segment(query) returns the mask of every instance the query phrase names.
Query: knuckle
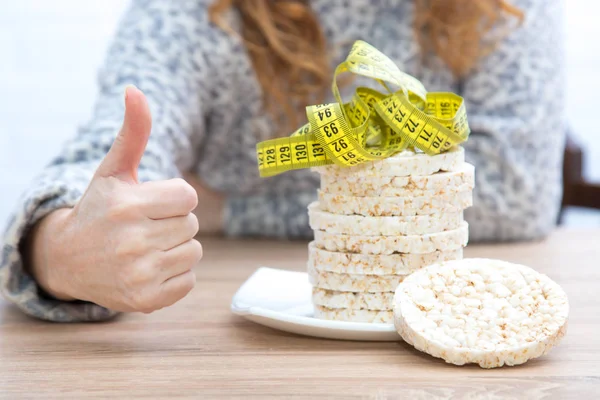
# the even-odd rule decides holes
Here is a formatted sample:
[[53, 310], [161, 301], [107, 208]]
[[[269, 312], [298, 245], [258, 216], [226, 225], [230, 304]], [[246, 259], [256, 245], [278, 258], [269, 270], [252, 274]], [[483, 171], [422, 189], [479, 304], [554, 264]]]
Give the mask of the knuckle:
[[135, 269], [133, 274], [135, 282], [137, 282], [140, 284], [147, 284], [155, 279], [155, 269], [150, 265], [144, 265]]
[[194, 272], [193, 271], [189, 271], [186, 275], [186, 279], [184, 282], [182, 290], [184, 294], [184, 296], [186, 295], [195, 287], [196, 283], [196, 276]]
[[131, 241], [127, 240], [128, 241], [118, 241], [114, 248], [114, 252], [117, 259], [127, 259], [140, 255], [139, 246], [135, 241]]
[[179, 177], [171, 179], [173, 180], [171, 181], [177, 186], [183, 187], [183, 186], [187, 185], [187, 181], [184, 179]]
[[192, 233], [192, 237], [193, 237], [198, 233], [199, 229], [199, 221], [196, 215], [192, 213], [191, 213], [187, 216], [191, 229]]
[[114, 252], [117, 258], [121, 260], [128, 260], [132, 258], [137, 258], [145, 253], [146, 249], [144, 243], [148, 243], [144, 239], [144, 235], [139, 233], [127, 233], [123, 235], [123, 240], [118, 240], [114, 248]]
[[155, 276], [153, 267], [149, 265], [145, 264], [138, 265], [134, 264], [131, 268], [124, 268], [119, 277], [127, 293], [131, 293], [134, 298], [139, 297], [139, 293], [147, 287], [148, 283], [152, 282]]
[[185, 208], [191, 211], [197, 207], [198, 203], [198, 196], [196, 190], [188, 183], [184, 179], [176, 178], [175, 181], [175, 186], [177, 193], [177, 195], [180, 200], [185, 206]]
[[124, 196], [115, 196], [112, 201], [112, 204], [110, 204], [106, 213], [106, 216], [109, 221], [116, 222], [128, 221], [134, 219], [138, 215], [139, 209], [138, 205], [131, 199]]
[[131, 211], [127, 204], [119, 203], [113, 200], [113, 204], [110, 205], [106, 213], [107, 220], [115, 222], [118, 221], [122, 221], [124, 217], [127, 217]]
[[149, 296], [143, 292], [139, 292], [133, 297], [132, 301], [132, 305], [135, 310], [148, 314], [153, 312], [157, 310], [157, 306], [151, 296]]
[[196, 276], [194, 272], [190, 270], [190, 271], [186, 272], [183, 276], [184, 279], [181, 280], [178, 290], [179, 295], [178, 296], [179, 300], [186, 296], [195, 286], [196, 284]]
[[119, 287], [120, 294], [131, 311], [149, 313], [157, 310], [154, 294], [153, 296], [154, 288], [152, 284], [154, 277], [154, 268], [148, 263], [133, 263], [130, 268], [123, 268], [119, 278], [120, 282]]
[[154, 255], [153, 262], [154, 267], [156, 271], [162, 271], [167, 270], [174, 260], [170, 252], [160, 251]]
[[188, 253], [190, 261], [194, 263], [195, 264], [199, 262], [202, 258], [203, 256], [203, 248], [201, 244], [198, 240], [192, 239], [190, 243], [190, 248]]

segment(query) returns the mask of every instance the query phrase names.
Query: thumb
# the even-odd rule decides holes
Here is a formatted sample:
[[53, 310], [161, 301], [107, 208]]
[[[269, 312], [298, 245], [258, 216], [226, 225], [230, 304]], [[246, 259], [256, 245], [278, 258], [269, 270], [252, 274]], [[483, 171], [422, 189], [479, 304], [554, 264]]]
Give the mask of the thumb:
[[151, 129], [151, 115], [147, 100], [142, 92], [133, 85], [129, 85], [125, 90], [125, 115], [123, 124], [109, 151], [96, 171], [96, 176], [105, 177], [116, 177], [124, 181], [131, 183], [137, 183], [137, 170], [147, 144]]

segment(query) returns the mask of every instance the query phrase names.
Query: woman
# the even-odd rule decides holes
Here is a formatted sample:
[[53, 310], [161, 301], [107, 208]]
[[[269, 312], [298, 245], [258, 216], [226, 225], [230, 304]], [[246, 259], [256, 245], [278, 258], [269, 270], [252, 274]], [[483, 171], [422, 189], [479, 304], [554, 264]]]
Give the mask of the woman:
[[[560, 202], [560, 167], [564, 127], [562, 81], [560, 22], [561, 11], [555, 1], [519, 0], [514, 8], [501, 0], [434, 0], [280, 1], [274, 0], [202, 1], [134, 0], [120, 27], [101, 74], [100, 90], [93, 117], [32, 184], [9, 225], [0, 266], [0, 286], [5, 296], [31, 316], [56, 321], [105, 320], [118, 312], [137, 311], [150, 312], [177, 302], [191, 290], [196, 280], [191, 269], [201, 257], [201, 245], [193, 238], [197, 231], [235, 236], [310, 237], [305, 206], [315, 198], [318, 179], [307, 170], [293, 171], [267, 179], [258, 178], [255, 155], [256, 141], [287, 134], [300, 124], [304, 106], [331, 99], [329, 92], [332, 67], [342, 61], [354, 40], [365, 39], [394, 60], [400, 69], [420, 79], [430, 91], [453, 91], [465, 97], [472, 135], [465, 145], [468, 161], [475, 164], [477, 173], [474, 206], [467, 211], [471, 240], [525, 240], [543, 237], [551, 230]], [[177, 177], [186, 172], [198, 177], [193, 187]], [[524, 15], [523, 25], [504, 36], [508, 26]]]

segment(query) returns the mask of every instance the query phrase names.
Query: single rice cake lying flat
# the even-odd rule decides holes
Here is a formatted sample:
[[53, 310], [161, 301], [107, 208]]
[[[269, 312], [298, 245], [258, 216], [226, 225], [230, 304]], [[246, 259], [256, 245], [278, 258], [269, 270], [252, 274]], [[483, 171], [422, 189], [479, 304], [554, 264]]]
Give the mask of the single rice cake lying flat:
[[314, 242], [317, 247], [331, 251], [338, 252], [369, 254], [379, 254], [408, 253], [422, 254], [431, 253], [438, 251], [450, 251], [459, 249], [467, 245], [468, 241], [468, 223], [463, 221], [460, 228], [454, 230], [422, 235], [394, 236], [370, 236], [335, 234], [330, 233], [323, 231], [314, 231]]
[[318, 248], [314, 242], [309, 243], [309, 250], [308, 263], [316, 269], [321, 271], [330, 272], [354, 274], [389, 275], [407, 275], [423, 267], [436, 263], [444, 261], [462, 259], [463, 255], [463, 251], [462, 247], [454, 250], [444, 251], [435, 251], [431, 253], [419, 254], [410, 253], [381, 255], [334, 252]]
[[376, 323], [393, 323], [393, 312], [390, 310], [365, 310], [337, 308], [331, 308], [315, 305], [315, 312], [314, 317], [320, 319], [355, 322]]
[[468, 191], [474, 189], [474, 168], [472, 164], [464, 163], [454, 171], [440, 172], [425, 176], [416, 176], [394, 177], [390, 176], [370, 177], [351, 176], [341, 177], [323, 174], [320, 178], [320, 187], [323, 192], [334, 194], [368, 197], [417, 197], [441, 195], [450, 192]]
[[458, 192], [455, 193], [449, 192], [442, 195], [419, 197], [360, 197], [326, 193], [319, 189], [319, 206], [322, 210], [338, 214], [350, 215], [354, 214], [366, 216], [406, 216], [427, 215], [445, 213], [454, 213], [461, 212], [472, 205], [472, 191]]
[[338, 233], [362, 235], [372, 235], [376, 236], [381, 235], [389, 236], [406, 235], [418, 235], [456, 229], [459, 228], [464, 219], [462, 211], [451, 213], [447, 213], [401, 217], [385, 216], [376, 217], [359, 215], [341, 215], [321, 210], [318, 202], [313, 202], [308, 206], [309, 224], [313, 230], [323, 230], [332, 233]]
[[566, 333], [569, 306], [566, 294], [560, 286], [547, 277], [528, 267], [496, 260], [482, 259], [465, 259], [437, 264], [417, 271], [405, 279], [396, 291], [394, 301], [395, 325], [403, 339], [417, 349], [456, 365], [475, 363], [484, 368], [518, 365], [547, 353]]
[[331, 290], [353, 292], [394, 292], [399, 284], [407, 275], [363, 275], [347, 274], [319, 271], [309, 264], [307, 269], [308, 273], [309, 281], [314, 287]]
[[329, 308], [346, 308], [351, 309], [380, 310], [392, 310], [393, 302], [394, 292], [378, 292], [372, 293], [350, 292], [335, 291], [318, 288], [313, 288], [312, 299], [313, 304]]
[[341, 177], [350, 176], [361, 176], [365, 177], [382, 176], [423, 176], [432, 174], [441, 171], [453, 171], [459, 168], [464, 162], [464, 148], [457, 146], [452, 149], [437, 155], [431, 156], [424, 153], [417, 153], [407, 150], [385, 159], [365, 163], [352, 167], [343, 167], [335, 165], [331, 165], [312, 168], [316, 171], [322, 174], [337, 176]]

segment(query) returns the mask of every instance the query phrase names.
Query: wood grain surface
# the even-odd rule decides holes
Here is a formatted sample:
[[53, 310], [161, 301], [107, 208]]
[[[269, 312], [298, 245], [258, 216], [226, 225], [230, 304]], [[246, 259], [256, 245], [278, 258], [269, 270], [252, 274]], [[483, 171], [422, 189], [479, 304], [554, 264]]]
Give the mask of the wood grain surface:
[[521, 366], [487, 370], [474, 366], [456, 367], [418, 352], [404, 343], [369, 343], [326, 340], [297, 336], [263, 327], [231, 314], [229, 307], [232, 296], [246, 278], [260, 265], [303, 271], [307, 256], [306, 242], [238, 241], [203, 239], [205, 257], [197, 269], [198, 283], [192, 293], [178, 304], [150, 315], [138, 314], [122, 315], [107, 323], [67, 324], [46, 323], [28, 318], [12, 306], [0, 301], [0, 398], [178, 398], [306, 398], [383, 399], [510, 398], [589, 399], [600, 398], [600, 230], [558, 230], [549, 239], [538, 243], [468, 246], [466, 256], [497, 258], [525, 264], [549, 275], [567, 291], [571, 307], [569, 329], [561, 344], [546, 356]]

